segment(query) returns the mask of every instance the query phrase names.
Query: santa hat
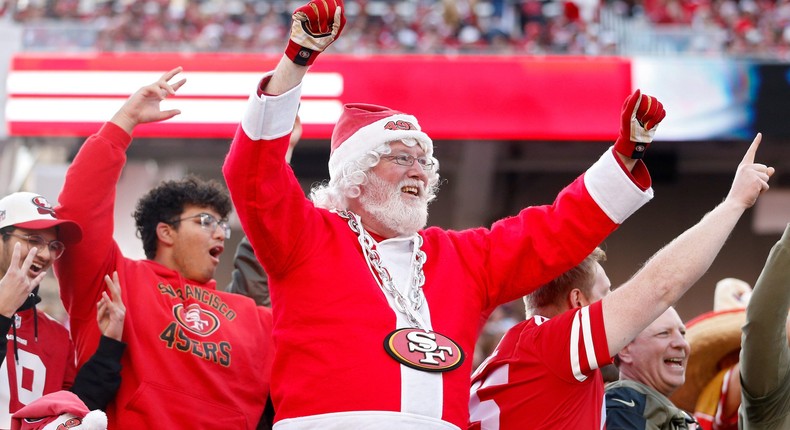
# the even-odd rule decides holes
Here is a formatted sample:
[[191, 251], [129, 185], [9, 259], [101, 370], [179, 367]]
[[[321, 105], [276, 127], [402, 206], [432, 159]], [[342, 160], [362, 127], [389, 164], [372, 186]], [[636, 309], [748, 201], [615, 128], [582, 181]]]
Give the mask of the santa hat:
[[104, 412], [100, 410], [89, 411], [85, 404], [81, 401], [77, 395], [68, 391], [58, 391], [44, 396], [15, 412], [12, 416], [11, 430], [53, 430], [62, 429], [87, 430], [107, 430], [107, 418]]
[[415, 117], [404, 113], [380, 106], [365, 104], [346, 104], [342, 113], [334, 129], [331, 139], [331, 149], [329, 162], [330, 180], [336, 180], [341, 176], [343, 165], [350, 161], [354, 161], [382, 144], [409, 138], [415, 139], [428, 157], [432, 157], [433, 149], [432, 140], [422, 131]]
[[691, 352], [688, 359], [684, 384], [672, 394], [671, 399], [681, 409], [693, 411], [700, 395], [706, 387], [720, 372], [719, 364], [722, 359], [738, 352], [741, 346], [741, 328], [745, 322], [745, 309], [751, 294], [751, 288], [749, 284], [741, 280], [733, 278], [725, 278], [717, 283], [714, 295], [714, 309], [693, 319], [686, 324], [686, 339], [690, 346]]
[[28, 229], [37, 230], [58, 227], [58, 240], [67, 244], [75, 244], [81, 241], [82, 231], [78, 224], [70, 220], [58, 219], [53, 208], [46, 198], [38, 194], [29, 192], [17, 192], [0, 199], [0, 228], [11, 226]]

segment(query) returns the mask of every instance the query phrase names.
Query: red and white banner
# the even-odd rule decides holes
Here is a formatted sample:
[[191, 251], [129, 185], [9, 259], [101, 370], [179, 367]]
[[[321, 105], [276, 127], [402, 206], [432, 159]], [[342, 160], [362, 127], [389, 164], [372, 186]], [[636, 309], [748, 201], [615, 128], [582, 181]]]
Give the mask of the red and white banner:
[[[336, 55], [327, 53], [312, 67], [304, 83], [300, 112], [306, 138], [328, 138], [344, 103], [357, 102], [380, 104], [415, 115], [423, 127], [434, 139], [473, 140], [613, 140], [618, 132], [619, 114], [624, 99], [631, 91], [631, 63], [627, 59], [607, 57], [575, 57], [381, 56], [363, 57]], [[245, 54], [195, 54], [129, 53], [72, 55], [40, 54], [17, 54], [12, 61], [7, 83], [6, 121], [10, 136], [85, 136], [92, 133], [117, 110], [130, 94], [176, 66], [183, 66], [187, 82], [176, 96], [163, 101], [163, 109], [179, 108], [182, 114], [166, 122], [139, 126], [135, 136], [194, 138], [232, 138], [249, 95], [254, 91], [262, 73], [274, 68], [280, 57]]]

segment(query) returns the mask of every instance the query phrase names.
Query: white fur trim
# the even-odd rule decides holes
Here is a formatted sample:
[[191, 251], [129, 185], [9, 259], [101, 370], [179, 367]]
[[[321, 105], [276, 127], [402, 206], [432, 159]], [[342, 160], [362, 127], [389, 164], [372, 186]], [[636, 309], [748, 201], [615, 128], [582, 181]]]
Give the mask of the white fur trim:
[[[429, 136], [419, 129], [419, 124], [414, 116], [403, 114], [397, 114], [382, 119], [362, 127], [340, 144], [331, 155], [328, 166], [331, 180], [340, 177], [342, 166], [348, 162], [356, 159], [384, 143], [401, 140], [407, 138], [412, 138], [417, 140], [428, 157], [432, 157], [433, 151], [433, 143]], [[419, 130], [385, 130], [385, 125], [391, 121], [408, 121]]]
[[[281, 137], [291, 132], [298, 110], [301, 94], [301, 83], [294, 88], [278, 96], [257, 95], [257, 87], [250, 97], [242, 119], [241, 126], [246, 135], [253, 140], [269, 140]], [[269, 72], [264, 75], [264, 78], [272, 76], [274, 72]]]
[[[105, 413], [100, 410], [92, 410], [85, 417], [81, 418], [81, 424], [74, 426], [68, 426], [69, 429], [82, 430], [107, 430], [108, 421]], [[72, 413], [64, 413], [43, 427], [42, 430], [56, 430], [72, 419], [80, 419]]]
[[653, 191], [652, 187], [642, 191], [633, 181], [616, 160], [613, 152], [610, 147], [587, 171], [584, 176], [584, 181], [589, 193], [599, 206], [609, 217], [613, 222], [620, 224], [642, 206], [653, 198]]
[[108, 422], [106, 414], [100, 410], [92, 410], [83, 418], [83, 422], [82, 426], [84, 426], [86, 430], [107, 430]]
[[401, 412], [381, 411], [350, 411], [307, 416], [280, 420], [274, 426], [274, 430], [310, 430], [314, 429], [331, 430], [396, 430], [409, 429], [432, 430], [458, 430], [458, 427], [446, 421], [439, 419]]

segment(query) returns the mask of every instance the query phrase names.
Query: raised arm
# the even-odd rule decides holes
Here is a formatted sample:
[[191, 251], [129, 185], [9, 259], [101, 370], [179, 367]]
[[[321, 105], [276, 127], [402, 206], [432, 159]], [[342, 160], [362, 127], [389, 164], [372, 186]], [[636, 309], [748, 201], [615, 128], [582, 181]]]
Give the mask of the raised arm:
[[746, 311], [746, 323], [743, 328], [742, 344], [740, 364], [742, 390], [754, 398], [763, 397], [775, 390], [790, 368], [790, 352], [788, 344], [786, 323], [790, 306], [790, 225], [788, 225], [782, 237], [774, 246], [756, 283]]
[[313, 0], [294, 11], [289, 42], [285, 52], [268, 82], [264, 81], [261, 86], [262, 92], [273, 96], [280, 95], [297, 86], [301, 83], [309, 67], [320, 53], [324, 51], [340, 34], [345, 24], [345, 19], [342, 0]]
[[[300, 124], [296, 121], [301, 92], [301, 83], [310, 65], [340, 34], [345, 23], [342, 0], [314, 0], [295, 10], [287, 49], [274, 71], [265, 74], [249, 100], [237, 132], [223, 167], [223, 173], [241, 223], [257, 255], [271, 275], [276, 275], [275, 261], [287, 261], [291, 252], [298, 246], [310, 246], [309, 242], [292, 236], [286, 237], [281, 233], [291, 226], [304, 226], [305, 218], [314, 215], [315, 209], [305, 198], [303, 191], [289, 166], [284, 161], [287, 156], [289, 134]], [[307, 235], [304, 229], [299, 228], [300, 234]]]
[[[89, 137], [81, 148], [67, 172], [63, 189], [59, 197], [60, 206], [56, 210], [59, 215], [69, 217], [81, 225], [91, 227], [84, 229], [82, 242], [70, 248], [55, 264], [56, 274], [71, 277], [76, 272], [84, 275], [90, 272], [91, 278], [79, 277], [81, 283], [90, 282], [94, 285], [104, 285], [103, 276], [114, 269], [106, 267], [108, 259], [112, 258], [115, 196], [116, 187], [126, 160], [126, 151], [131, 142], [131, 134], [138, 124], [165, 120], [179, 114], [180, 110], [160, 110], [160, 102], [177, 91], [185, 83], [183, 79], [173, 84], [168, 82], [183, 70], [179, 67], [164, 74], [155, 82], [141, 88], [129, 97], [123, 105], [97, 133]], [[89, 299], [95, 304], [99, 296]]]
[[59, 198], [60, 206], [55, 209], [59, 216], [70, 219], [83, 226], [83, 238], [80, 243], [69, 247], [61, 258], [55, 261], [54, 266], [59, 282], [61, 299], [70, 316], [72, 327], [77, 332], [86, 333], [84, 342], [77, 341], [82, 363], [85, 354], [92, 354], [94, 346], [99, 340], [100, 334], [95, 321], [96, 305], [106, 287], [104, 276], [115, 270], [122, 255], [114, 239], [115, 207], [117, 185], [126, 162], [126, 152], [132, 140], [131, 134], [136, 126], [143, 123], [166, 120], [178, 114], [178, 110], [161, 110], [160, 102], [173, 94], [185, 83], [183, 79], [172, 84], [168, 83], [182, 70], [178, 67], [163, 74], [153, 83], [144, 86], [130, 96], [120, 108], [98, 132], [89, 137], [80, 149], [67, 171], [64, 186]]
[[753, 162], [762, 137], [758, 133], [738, 167], [732, 186], [725, 200], [705, 216], [702, 220], [679, 236], [649, 259], [642, 269], [623, 285], [603, 299], [603, 311], [609, 349], [612, 356], [618, 352], [640, 332], [674, 303], [707, 271], [745, 210], [753, 206], [760, 194], [768, 189], [768, 181], [775, 168]]

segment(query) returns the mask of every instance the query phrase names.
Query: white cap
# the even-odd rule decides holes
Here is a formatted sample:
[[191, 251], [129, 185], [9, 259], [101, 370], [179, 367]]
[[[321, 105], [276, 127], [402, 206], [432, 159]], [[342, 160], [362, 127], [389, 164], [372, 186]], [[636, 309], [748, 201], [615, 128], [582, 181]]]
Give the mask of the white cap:
[[34, 230], [39, 230], [54, 227], [58, 227], [58, 240], [67, 244], [74, 244], [80, 242], [82, 238], [82, 230], [76, 222], [70, 220], [58, 219], [54, 210], [46, 198], [36, 193], [24, 192], [17, 192], [0, 199], [0, 228], [11, 226]]

